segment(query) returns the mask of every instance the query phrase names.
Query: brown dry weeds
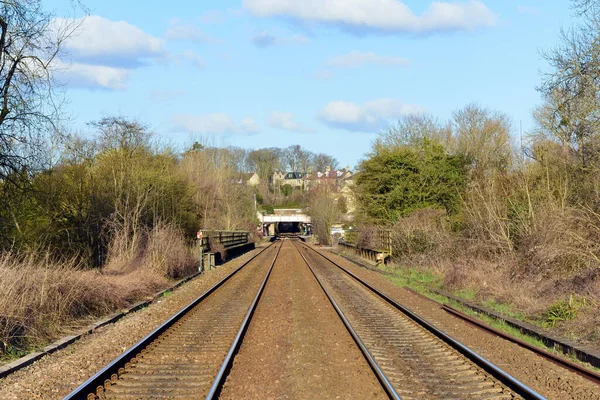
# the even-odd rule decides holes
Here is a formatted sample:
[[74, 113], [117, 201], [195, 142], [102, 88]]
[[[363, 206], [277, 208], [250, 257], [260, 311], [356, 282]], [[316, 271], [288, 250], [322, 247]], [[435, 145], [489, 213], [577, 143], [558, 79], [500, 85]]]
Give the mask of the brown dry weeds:
[[[421, 210], [400, 221], [393, 229], [395, 262], [400, 268], [404, 266], [415, 267], [434, 274], [440, 278], [443, 288], [456, 291], [467, 290], [475, 295], [474, 300], [483, 303], [493, 301], [507, 306], [530, 321], [541, 324], [557, 333], [590, 345], [600, 348], [600, 316], [596, 310], [600, 302], [600, 245], [597, 239], [600, 235], [600, 220], [597, 215], [585, 210], [559, 210], [549, 207], [534, 216], [529, 230], [514, 240], [515, 245], [511, 250], [478, 236], [469, 237], [463, 230], [461, 235], [452, 232], [443, 212], [432, 210]], [[577, 306], [563, 310], [570, 317], [551, 322], [548, 316], [551, 311], [566, 303], [576, 298]]]
[[[155, 293], [168, 286], [171, 278], [179, 278], [195, 271], [195, 262], [185, 245], [182, 233], [165, 224], [159, 224], [145, 236], [143, 246], [139, 246], [140, 251], [132, 257], [128, 257], [122, 252], [114, 252], [105, 269], [99, 270], [88, 270], [75, 259], [59, 261], [37, 254], [19, 256], [13, 253], [0, 254], [0, 342], [0, 360], [18, 356], [37, 346], [42, 346], [57, 338], [67, 326], [77, 325], [77, 321], [97, 318], [128, 306]], [[113, 249], [119, 248], [119, 243], [113, 243]], [[115, 240], [124, 239], [117, 235]]]

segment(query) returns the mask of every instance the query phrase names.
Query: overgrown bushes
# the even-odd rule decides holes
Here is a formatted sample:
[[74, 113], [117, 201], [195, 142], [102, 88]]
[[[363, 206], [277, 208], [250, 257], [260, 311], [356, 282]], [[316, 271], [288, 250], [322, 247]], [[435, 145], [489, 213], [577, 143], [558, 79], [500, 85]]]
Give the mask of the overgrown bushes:
[[[0, 354], [44, 343], [56, 337], [64, 326], [80, 319], [100, 316], [137, 301], [167, 286], [170, 280], [179, 279], [196, 271], [197, 259], [190, 251], [191, 239], [199, 227], [248, 230], [255, 220], [251, 189], [234, 181], [233, 159], [225, 163], [223, 157], [214, 157], [214, 149], [199, 147], [180, 155], [168, 148], [155, 145], [150, 132], [143, 124], [120, 117], [107, 117], [91, 125], [98, 130], [94, 139], [71, 138], [67, 140], [55, 165], [45, 170], [24, 171], [0, 182], [0, 331]], [[221, 155], [228, 154], [225, 148]]]
[[[410, 118], [382, 135], [375, 144], [370, 158], [362, 162], [356, 176], [356, 195], [362, 228], [374, 225], [392, 229], [393, 253], [398, 265], [415, 267], [435, 273], [447, 289], [470, 291], [477, 300], [508, 304], [533, 321], [591, 340], [600, 340], [597, 314], [590, 305], [600, 304], [600, 199], [598, 147], [593, 144], [600, 138], [598, 131], [590, 129], [582, 140], [588, 141], [583, 159], [579, 147], [583, 142], [564, 141], [545, 118], [554, 118], [553, 114], [540, 114], [540, 133], [530, 137], [525, 154], [511, 146], [509, 138], [510, 127], [505, 116], [474, 106], [457, 111], [449, 124], [436, 124], [432, 118]], [[584, 303], [585, 307], [565, 307], [574, 298]], [[464, 160], [461, 168], [451, 169], [451, 160]], [[423, 143], [435, 143], [434, 147], [423, 148]], [[435, 166], [435, 172], [426, 166]]]
[[152, 230], [147, 232], [138, 239], [140, 243], [135, 246], [136, 252], [133, 256], [122, 246], [123, 235], [114, 235], [108, 262], [106, 268], [90, 270], [76, 258], [60, 261], [53, 259], [49, 253], [22, 256], [7, 251], [0, 256], [0, 356], [25, 350], [35, 345], [43, 344], [57, 336], [65, 327], [81, 318], [98, 317], [127, 306], [140, 299], [153, 294], [168, 285], [169, 279], [182, 277], [195, 271], [195, 262], [186, 246], [182, 232], [161, 222]]
[[400, 257], [413, 255], [438, 253], [447, 249], [451, 244], [452, 239], [450, 235], [448, 218], [446, 212], [442, 210], [432, 209], [422, 209], [414, 212], [406, 217], [399, 220], [393, 227], [391, 232], [392, 238], [392, 250], [394, 254]]

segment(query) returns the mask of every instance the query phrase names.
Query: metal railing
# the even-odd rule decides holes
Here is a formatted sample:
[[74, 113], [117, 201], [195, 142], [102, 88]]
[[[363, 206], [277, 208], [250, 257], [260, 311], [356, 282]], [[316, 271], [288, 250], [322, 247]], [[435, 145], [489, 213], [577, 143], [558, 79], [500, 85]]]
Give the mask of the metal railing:
[[202, 230], [203, 234], [202, 243], [202, 247], [204, 251], [210, 251], [211, 245], [222, 245], [225, 249], [249, 243], [250, 237], [250, 233], [246, 231], [230, 231], [208, 230]]

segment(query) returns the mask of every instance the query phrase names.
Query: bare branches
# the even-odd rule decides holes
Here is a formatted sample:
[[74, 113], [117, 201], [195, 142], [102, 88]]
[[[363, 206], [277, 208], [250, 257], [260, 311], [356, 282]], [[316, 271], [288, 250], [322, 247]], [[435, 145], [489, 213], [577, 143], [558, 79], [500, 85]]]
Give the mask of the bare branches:
[[59, 55], [65, 40], [73, 33], [74, 25], [55, 26], [53, 15], [43, 10], [41, 0], [2, 0], [0, 4], [0, 163], [0, 179], [4, 179], [10, 174], [18, 171], [36, 161], [40, 153], [37, 147], [43, 137], [57, 132], [60, 119], [60, 87], [53, 78], [52, 63]]
[[544, 81], [539, 90], [545, 95], [546, 103], [535, 115], [540, 129], [556, 139], [564, 146], [568, 146], [570, 150], [577, 154], [582, 168], [589, 168], [591, 160], [589, 149], [592, 142], [596, 142], [597, 133], [600, 129], [600, 0], [577, 0], [573, 2], [573, 7], [581, 19], [578, 25], [568, 30], [561, 31], [561, 44], [556, 48], [543, 54], [551, 66], [551, 71], [544, 75]]

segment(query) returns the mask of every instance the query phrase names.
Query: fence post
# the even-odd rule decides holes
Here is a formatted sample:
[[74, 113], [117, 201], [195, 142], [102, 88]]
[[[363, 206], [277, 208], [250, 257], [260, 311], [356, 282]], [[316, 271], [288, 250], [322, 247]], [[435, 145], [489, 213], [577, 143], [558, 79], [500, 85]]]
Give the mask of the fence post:
[[199, 241], [200, 246], [199, 255], [199, 265], [198, 272], [201, 273], [203, 272], [203, 233], [202, 231], [198, 231], [197, 234], [197, 238]]

